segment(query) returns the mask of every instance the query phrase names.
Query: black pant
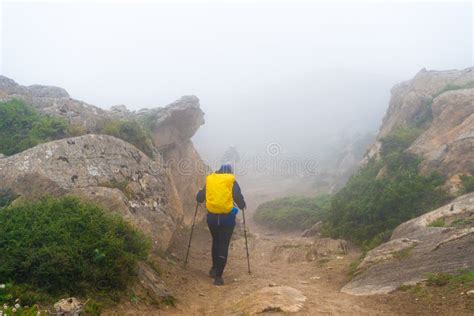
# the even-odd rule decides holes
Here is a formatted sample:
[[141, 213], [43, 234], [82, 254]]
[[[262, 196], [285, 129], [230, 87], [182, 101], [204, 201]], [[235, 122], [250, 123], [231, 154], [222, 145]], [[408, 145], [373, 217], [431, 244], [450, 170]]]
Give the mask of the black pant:
[[235, 225], [226, 225], [210, 223], [208, 221], [208, 226], [212, 236], [212, 267], [215, 269], [217, 277], [222, 277], [223, 272], [226, 264], [228, 255], [228, 251], [231, 239]]

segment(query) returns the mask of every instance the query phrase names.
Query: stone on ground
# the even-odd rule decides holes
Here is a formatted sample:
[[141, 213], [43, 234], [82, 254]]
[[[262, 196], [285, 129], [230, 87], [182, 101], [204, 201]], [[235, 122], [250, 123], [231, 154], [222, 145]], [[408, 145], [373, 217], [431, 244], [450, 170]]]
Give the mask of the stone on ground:
[[284, 312], [288, 313], [300, 311], [303, 307], [307, 297], [298, 290], [287, 286], [276, 286], [270, 287], [265, 287], [247, 296], [240, 300], [232, 306], [231, 310], [248, 315], [253, 315], [266, 312]]

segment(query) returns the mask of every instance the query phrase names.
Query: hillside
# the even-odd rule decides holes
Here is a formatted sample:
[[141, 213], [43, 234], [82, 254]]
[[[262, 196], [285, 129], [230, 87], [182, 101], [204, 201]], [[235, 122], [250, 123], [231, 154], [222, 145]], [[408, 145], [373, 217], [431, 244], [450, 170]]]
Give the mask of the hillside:
[[[51, 299], [75, 295], [85, 302], [91, 313], [169, 315], [293, 312], [305, 315], [336, 313], [378, 314], [399, 313], [413, 314], [456, 311], [462, 313], [471, 310], [467, 294], [456, 300], [462, 304], [454, 308], [447, 303], [435, 307], [423, 303], [400, 306], [400, 299], [413, 297], [395, 290], [427, 280], [430, 273], [457, 274], [462, 270], [470, 273], [474, 265], [473, 179], [474, 95], [472, 67], [461, 71], [422, 71], [411, 80], [395, 86], [387, 113], [374, 143], [370, 146], [358, 170], [343, 184], [362, 154], [361, 147], [370, 137], [341, 150], [341, 159], [334, 162], [342, 173], [335, 176], [328, 172], [327, 180], [332, 191], [342, 188], [331, 196], [311, 198], [286, 198], [267, 203], [271, 197], [280, 197], [297, 189], [297, 178], [275, 184], [271, 178], [257, 188], [245, 185], [249, 216], [261, 205], [257, 220], [266, 224], [264, 229], [249, 218], [252, 275], [247, 275], [242, 228], [239, 222], [230, 247], [231, 255], [224, 289], [212, 286], [207, 274], [209, 266], [209, 235], [203, 219], [205, 210], [201, 206], [188, 268], [182, 266], [195, 207], [194, 197], [208, 170], [190, 140], [204, 121], [198, 98], [188, 95], [165, 107], [131, 112], [124, 105], [105, 110], [72, 98], [64, 89], [37, 85], [24, 87], [5, 77], [0, 77], [0, 103], [4, 111], [0, 120], [0, 138], [5, 140], [0, 165], [0, 210], [6, 210], [0, 218], [16, 232], [5, 236], [16, 242], [24, 228], [21, 223], [9, 221], [12, 211], [30, 212], [40, 205], [45, 217], [35, 216], [27, 221], [33, 226], [38, 219], [47, 233], [30, 232], [36, 242], [58, 244], [54, 239], [54, 225], [74, 225], [60, 228], [61, 235], [72, 239], [69, 229], [78, 234], [76, 208], [87, 218], [105, 218], [109, 231], [114, 231], [118, 241], [107, 237], [91, 223], [82, 223], [101, 240], [110, 241], [104, 248], [118, 247], [126, 260], [127, 282], [122, 289], [103, 288], [92, 281], [85, 287], [66, 286], [68, 293], [54, 293], [52, 284], [35, 292], [19, 272], [15, 275], [17, 284], [7, 284], [6, 289], [46, 308], [52, 309]], [[59, 256], [39, 254], [49, 271], [56, 271], [57, 282], [67, 280], [67, 273], [60, 273], [62, 265], [49, 259], [81, 256], [93, 263], [80, 267], [108, 271], [100, 262], [109, 262], [116, 270], [124, 267], [99, 246], [92, 250], [81, 238], [80, 255], [65, 246]], [[9, 276], [18, 254], [6, 248], [11, 259], [1, 273]], [[62, 205], [67, 205], [69, 218], [60, 218]], [[39, 273], [33, 280], [37, 286], [46, 275]], [[23, 249], [38, 249], [25, 242], [21, 242]], [[307, 228], [311, 231], [302, 238], [299, 231]], [[67, 259], [68, 267], [75, 267], [73, 259]], [[118, 215], [121, 221], [112, 219], [108, 215]], [[270, 229], [285, 230], [277, 234]], [[471, 280], [461, 286], [470, 286]]]
[[[118, 215], [151, 240], [152, 256], [138, 264], [138, 271], [132, 272], [139, 278], [129, 284], [127, 290], [142, 294], [145, 302], [165, 302], [171, 295], [161, 280], [152, 259], [167, 250], [177, 230], [189, 226], [193, 218], [194, 196], [207, 169], [194, 148], [190, 139], [204, 121], [198, 98], [194, 96], [186, 96], [165, 107], [131, 112], [124, 106], [114, 107], [110, 110], [105, 110], [72, 98], [63, 88], [36, 85], [24, 87], [5, 77], [0, 77], [0, 96], [2, 115], [0, 122], [3, 154], [0, 158], [0, 207], [10, 204], [16, 207], [47, 196], [58, 198], [65, 196], [73, 196], [101, 207], [113, 215]], [[74, 295], [82, 294], [78, 291], [70, 291]], [[115, 293], [104, 294], [109, 299]], [[96, 293], [97, 289], [91, 289], [90, 293]]]

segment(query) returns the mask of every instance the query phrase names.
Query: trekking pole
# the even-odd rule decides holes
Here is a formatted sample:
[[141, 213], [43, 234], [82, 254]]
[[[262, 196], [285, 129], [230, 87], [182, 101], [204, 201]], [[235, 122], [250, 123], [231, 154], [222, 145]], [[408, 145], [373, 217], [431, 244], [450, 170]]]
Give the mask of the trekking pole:
[[246, 251], [248, 267], [248, 272], [250, 276], [251, 273], [250, 265], [249, 254], [248, 246], [247, 235], [246, 222], [245, 218], [245, 214], [244, 209], [242, 209], [243, 221], [244, 231], [245, 243], [246, 247]]
[[199, 204], [198, 202], [197, 202], [194, 216], [191, 231], [188, 246], [185, 260], [184, 265], [185, 266], [187, 265], [189, 253], [190, 251], [191, 244], [193, 233], [194, 228], [195, 224], [195, 220], [197, 215]]

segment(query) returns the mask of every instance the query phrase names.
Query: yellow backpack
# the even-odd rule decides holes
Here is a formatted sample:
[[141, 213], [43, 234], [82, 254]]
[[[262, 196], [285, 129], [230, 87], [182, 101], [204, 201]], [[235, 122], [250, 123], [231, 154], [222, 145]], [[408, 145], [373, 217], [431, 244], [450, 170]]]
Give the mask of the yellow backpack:
[[223, 214], [230, 213], [233, 207], [233, 187], [235, 180], [235, 175], [231, 174], [224, 174], [212, 173], [206, 177], [206, 207], [209, 212], [217, 214]]

